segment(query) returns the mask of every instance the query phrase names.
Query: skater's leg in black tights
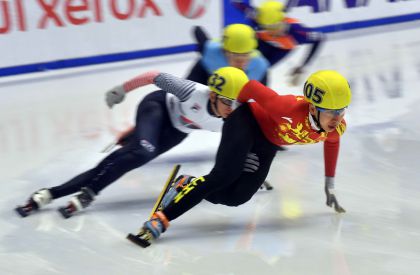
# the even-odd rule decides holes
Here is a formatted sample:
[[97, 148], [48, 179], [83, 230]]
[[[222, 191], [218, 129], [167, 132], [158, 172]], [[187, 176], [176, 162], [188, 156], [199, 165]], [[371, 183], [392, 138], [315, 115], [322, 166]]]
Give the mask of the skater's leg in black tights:
[[127, 172], [139, 167], [178, 144], [185, 138], [187, 134], [180, 132], [172, 126], [166, 106], [165, 97], [165, 92], [159, 91], [148, 95], [139, 105], [136, 120], [135, 137], [130, 139], [128, 144], [112, 153], [98, 164], [96, 167], [81, 174], [61, 185], [50, 189], [53, 198], [57, 198], [71, 194], [80, 190], [81, 187], [87, 186], [97, 194], [107, 186], [119, 178]]

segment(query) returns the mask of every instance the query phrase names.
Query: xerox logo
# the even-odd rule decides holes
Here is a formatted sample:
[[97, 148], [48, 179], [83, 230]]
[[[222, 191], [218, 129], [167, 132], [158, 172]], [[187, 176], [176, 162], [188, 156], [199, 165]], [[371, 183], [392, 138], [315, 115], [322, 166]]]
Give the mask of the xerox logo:
[[182, 16], [191, 19], [195, 19], [200, 17], [206, 12], [211, 0], [173, 0], [173, 5], [163, 5], [168, 0], [82, 0], [78, 1], [72, 0], [0, 0], [0, 34], [7, 34], [16, 31], [27, 31], [35, 28], [42, 29], [49, 29], [55, 27], [82, 26], [97, 23], [105, 23], [111, 20], [117, 20], [126, 21], [136, 19], [145, 19], [157, 16], [165, 16], [164, 8], [170, 8], [176, 11]]
[[145, 18], [157, 16], [164, 16], [161, 7], [157, 4], [158, 0], [85, 0], [81, 1], [67, 0], [35, 0], [31, 1], [21, 0], [7, 0], [9, 1], [0, 0], [0, 34], [5, 34], [15, 30], [23, 31], [27, 31], [36, 26], [39, 29], [47, 29], [53, 27], [67, 27], [71, 25], [76, 25], [81, 26], [96, 23], [103, 23], [111, 19], [124, 20], [128, 20], [136, 18]]
[[195, 19], [201, 17], [205, 12], [207, 7], [210, 0], [175, 0], [176, 7], [178, 11], [181, 15], [190, 19]]

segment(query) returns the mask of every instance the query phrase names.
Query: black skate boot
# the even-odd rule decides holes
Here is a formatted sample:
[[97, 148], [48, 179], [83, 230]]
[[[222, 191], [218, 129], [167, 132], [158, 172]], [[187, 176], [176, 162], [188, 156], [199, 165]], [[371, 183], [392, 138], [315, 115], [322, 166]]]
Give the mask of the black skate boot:
[[32, 194], [25, 205], [16, 207], [15, 210], [21, 217], [25, 217], [35, 212], [41, 208], [48, 204], [52, 201], [52, 196], [49, 190], [44, 188], [39, 190]]
[[64, 218], [69, 218], [74, 215], [77, 211], [80, 211], [90, 205], [93, 200], [94, 200], [95, 194], [90, 188], [86, 187], [82, 187], [80, 193], [73, 197], [71, 199], [69, 203], [66, 207], [60, 207], [58, 210]]
[[273, 188], [273, 187], [269, 182], [265, 181], [264, 181], [260, 187], [260, 189], [272, 190]]
[[182, 190], [184, 188], [193, 180], [196, 178], [194, 176], [186, 175], [180, 175], [172, 184], [170, 188], [168, 190], [164, 195], [162, 199], [162, 201], [157, 210], [160, 211], [166, 208]]

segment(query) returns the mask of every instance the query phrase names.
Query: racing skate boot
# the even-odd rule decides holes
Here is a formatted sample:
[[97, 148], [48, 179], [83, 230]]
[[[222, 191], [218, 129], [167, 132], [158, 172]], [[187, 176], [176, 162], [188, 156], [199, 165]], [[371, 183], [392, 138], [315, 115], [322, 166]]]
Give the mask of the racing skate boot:
[[16, 207], [15, 210], [21, 217], [25, 217], [33, 213], [48, 204], [52, 201], [52, 196], [49, 190], [50, 189], [43, 188], [33, 193], [25, 205]]
[[64, 207], [60, 207], [58, 210], [64, 218], [69, 218], [75, 214], [77, 212], [89, 206], [94, 199], [94, 198], [96, 194], [88, 187], [82, 187], [80, 193], [79, 193], [73, 197], [71, 199], [68, 205]]
[[268, 181], [264, 181], [260, 187], [260, 189], [272, 190], [273, 188], [273, 187]]
[[144, 223], [138, 234], [135, 235], [131, 233], [127, 235], [127, 239], [140, 246], [144, 248], [149, 246], [155, 240], [160, 237], [161, 234], [166, 231], [169, 226], [169, 222], [163, 212], [157, 210], [152, 216], [149, 220]]
[[162, 201], [157, 211], [165, 209], [171, 202], [172, 202], [179, 192], [193, 180], [196, 178], [194, 176], [186, 175], [180, 175], [172, 184], [171, 186], [165, 194], [162, 199]]

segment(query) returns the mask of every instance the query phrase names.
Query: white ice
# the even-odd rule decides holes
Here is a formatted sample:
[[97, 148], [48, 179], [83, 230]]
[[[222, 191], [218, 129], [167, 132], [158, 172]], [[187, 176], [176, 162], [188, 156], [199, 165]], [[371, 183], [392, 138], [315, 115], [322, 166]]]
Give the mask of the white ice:
[[[97, 163], [104, 155], [98, 152], [113, 139], [115, 133], [132, 124], [136, 106], [141, 98], [155, 87], [140, 89], [130, 94], [123, 103], [110, 110], [105, 105], [104, 94], [108, 89], [142, 72], [153, 69], [184, 76], [196, 57], [193, 53], [76, 69], [39, 73], [0, 79], [0, 274], [200, 274], [375, 275], [415, 275], [420, 273], [420, 127], [418, 107], [420, 102], [420, 28], [402, 28], [397, 31], [374, 30], [368, 35], [351, 34], [346, 37], [332, 37], [307, 73], [320, 69], [337, 69], [349, 78], [354, 94], [354, 100], [346, 116], [349, 128], [343, 137], [337, 170], [336, 185], [339, 200], [348, 213], [337, 214], [325, 205], [322, 145], [294, 146], [285, 152], [279, 152], [272, 166], [268, 179], [275, 189], [271, 191], [259, 191], [251, 201], [239, 207], [232, 208], [203, 202], [173, 222], [167, 232], [149, 248], [143, 249], [125, 239], [127, 232], [135, 233], [147, 217], [173, 164], [182, 163], [182, 173], [200, 175], [210, 171], [220, 135], [197, 131], [178, 147], [149, 164], [126, 175], [106, 189], [86, 211], [65, 221], [57, 212], [56, 208], [67, 203], [68, 198], [59, 199], [42, 211], [26, 218], [21, 218], [12, 210], [37, 189], [60, 184]], [[280, 93], [301, 93], [301, 87], [288, 86], [286, 72], [299, 62], [306, 49], [302, 48], [271, 71], [271, 86]]]

